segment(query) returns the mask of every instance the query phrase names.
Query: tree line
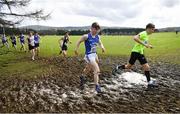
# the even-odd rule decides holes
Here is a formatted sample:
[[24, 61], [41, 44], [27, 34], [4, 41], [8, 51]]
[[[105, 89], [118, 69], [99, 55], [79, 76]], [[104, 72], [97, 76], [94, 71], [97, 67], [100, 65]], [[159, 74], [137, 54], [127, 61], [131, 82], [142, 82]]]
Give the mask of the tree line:
[[[48, 30], [38, 30], [38, 31], [31, 29], [24, 29], [14, 28], [6, 27], [4, 28], [6, 35], [16, 34], [15, 35], [21, 34], [19, 33], [27, 34], [30, 32], [28, 31], [33, 31], [37, 32], [41, 35], [63, 35], [68, 31], [70, 32], [70, 35], [81, 35], [86, 34], [90, 31], [89, 30], [54, 30], [56, 29]], [[139, 28], [130, 28], [114, 29], [108, 28], [106, 29], [102, 29], [100, 32], [100, 34], [105, 35], [133, 35], [137, 34], [145, 29]], [[0, 34], [3, 34], [3, 27], [0, 27]]]

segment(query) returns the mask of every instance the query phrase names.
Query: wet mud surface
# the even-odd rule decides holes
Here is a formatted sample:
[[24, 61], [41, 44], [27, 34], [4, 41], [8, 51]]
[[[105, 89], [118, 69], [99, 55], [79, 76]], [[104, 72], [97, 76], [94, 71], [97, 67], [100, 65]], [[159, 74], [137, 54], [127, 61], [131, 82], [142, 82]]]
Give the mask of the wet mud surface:
[[180, 66], [178, 65], [160, 62], [150, 62], [152, 78], [158, 82], [159, 86], [158, 88], [151, 89], [147, 89], [146, 79], [141, 70], [141, 67], [137, 64], [132, 71], [124, 71], [120, 74], [112, 75], [111, 71], [113, 67], [117, 64], [124, 64], [129, 59], [124, 57], [101, 57], [100, 62], [101, 75], [100, 76], [100, 82], [102, 90], [102, 93], [98, 94], [94, 92], [93, 77], [91, 73], [87, 77], [87, 81], [85, 86], [85, 90], [80, 90], [79, 84], [79, 77], [86, 63], [82, 59], [82, 57], [77, 58], [75, 57], [70, 57], [64, 60], [60, 57], [48, 58], [50, 59], [42, 58], [34, 62], [42, 62], [47, 65], [51, 65], [55, 66], [48, 70], [46, 69], [43, 74], [37, 74], [41, 76], [34, 79], [23, 79], [18, 76], [2, 77], [0, 79], [0, 112], [169, 112], [176, 113], [180, 112]]

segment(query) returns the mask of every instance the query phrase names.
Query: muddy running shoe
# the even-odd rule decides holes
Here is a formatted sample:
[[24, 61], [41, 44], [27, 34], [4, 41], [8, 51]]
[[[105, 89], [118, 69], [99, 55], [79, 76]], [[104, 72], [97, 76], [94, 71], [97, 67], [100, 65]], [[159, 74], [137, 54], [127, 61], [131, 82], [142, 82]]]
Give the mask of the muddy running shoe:
[[113, 68], [112, 73], [113, 75], [117, 75], [116, 74], [119, 68], [119, 65], [118, 65], [114, 68]]
[[119, 74], [121, 74], [123, 69], [122, 69], [121, 65], [117, 65], [112, 71], [113, 76], [114, 75]]
[[83, 90], [84, 88], [85, 80], [85, 76], [81, 75], [80, 78], [80, 89]]
[[101, 93], [101, 90], [100, 85], [96, 85], [95, 88], [95, 89], [97, 93]]
[[157, 85], [156, 81], [152, 81], [152, 80], [148, 82], [148, 88], [154, 88], [158, 87], [158, 83]]

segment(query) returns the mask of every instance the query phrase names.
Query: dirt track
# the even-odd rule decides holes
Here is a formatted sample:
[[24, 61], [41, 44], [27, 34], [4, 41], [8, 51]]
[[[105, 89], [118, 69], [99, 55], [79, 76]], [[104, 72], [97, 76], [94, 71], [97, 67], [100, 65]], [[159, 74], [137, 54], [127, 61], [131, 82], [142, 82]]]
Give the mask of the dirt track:
[[[143, 80], [138, 83], [132, 83], [127, 80], [121, 75], [112, 76], [111, 71], [115, 64], [122, 64], [127, 62], [128, 58], [110, 57], [102, 57], [100, 63], [101, 70], [102, 72], [100, 76], [103, 93], [101, 94], [89, 93], [93, 87], [92, 81], [92, 76], [88, 76], [85, 91], [81, 91], [79, 88], [79, 77], [84, 66], [85, 65], [82, 59], [73, 57], [74, 58], [67, 58], [67, 60], [62, 60], [62, 58], [56, 57], [57, 58], [46, 59], [42, 58], [35, 62], [42, 62], [48, 65], [54, 65], [54, 67], [44, 71], [43, 75], [38, 78], [30, 80], [31, 79], [26, 79], [18, 78], [18, 76], [13, 76], [9, 78], [0, 78], [0, 112], [180, 112], [180, 66], [167, 63], [158, 62], [150, 62], [152, 76], [159, 82], [159, 88], [150, 90], [146, 89], [146, 84]], [[139, 66], [133, 69], [137, 72], [138, 79], [142, 74], [141, 68]], [[129, 72], [132, 76], [134, 72], [129, 71], [124, 71]], [[129, 75], [126, 73], [124, 73], [124, 75]]]

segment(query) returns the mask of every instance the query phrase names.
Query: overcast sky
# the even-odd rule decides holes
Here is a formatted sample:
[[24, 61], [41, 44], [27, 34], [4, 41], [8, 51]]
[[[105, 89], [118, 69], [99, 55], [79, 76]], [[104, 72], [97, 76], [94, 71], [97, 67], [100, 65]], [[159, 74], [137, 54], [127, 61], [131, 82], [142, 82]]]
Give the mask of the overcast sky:
[[146, 24], [150, 22], [154, 23], [156, 26], [156, 28], [170, 27], [175, 26], [180, 26], [180, 0], [32, 0], [31, 4], [28, 9], [41, 9], [41, 8], [45, 10], [45, 12], [52, 12], [51, 17], [49, 20], [45, 21], [40, 21], [40, 22], [28, 20], [29, 21], [24, 21], [22, 25], [34, 25], [39, 24], [37, 25], [60, 26], [82, 26], [91, 25], [91, 23], [97, 21], [100, 25], [107, 26], [132, 27], [145, 27]]

